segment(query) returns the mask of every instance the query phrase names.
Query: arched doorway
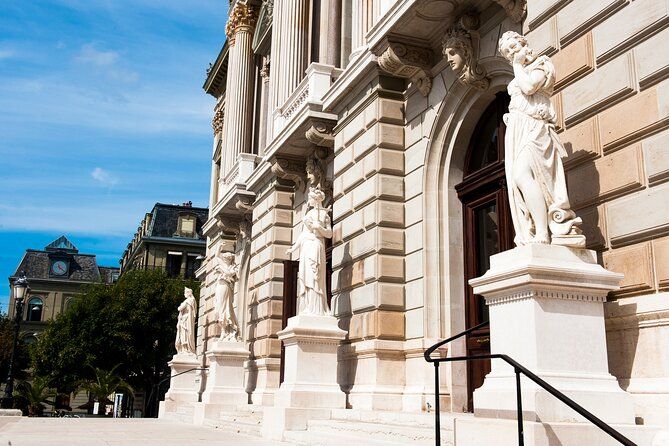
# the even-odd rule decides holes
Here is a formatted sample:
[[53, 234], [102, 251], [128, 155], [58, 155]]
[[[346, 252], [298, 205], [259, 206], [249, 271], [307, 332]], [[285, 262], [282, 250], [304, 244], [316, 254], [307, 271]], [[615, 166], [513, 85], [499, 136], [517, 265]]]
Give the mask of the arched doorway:
[[[509, 96], [505, 93], [499, 93], [480, 118], [472, 135], [466, 155], [462, 182], [455, 187], [459, 198], [463, 206], [463, 235], [465, 286], [465, 325], [468, 329], [488, 320], [488, 309], [483, 298], [474, 294], [468, 280], [483, 275], [489, 268], [490, 256], [513, 247], [513, 230], [505, 184], [504, 159], [504, 134], [505, 126], [501, 117], [508, 111]], [[482, 385], [486, 374], [490, 371], [490, 361], [470, 361], [467, 367], [468, 410], [473, 411], [473, 391]], [[469, 356], [490, 353], [490, 333], [487, 327], [471, 333], [466, 340], [466, 352]]]

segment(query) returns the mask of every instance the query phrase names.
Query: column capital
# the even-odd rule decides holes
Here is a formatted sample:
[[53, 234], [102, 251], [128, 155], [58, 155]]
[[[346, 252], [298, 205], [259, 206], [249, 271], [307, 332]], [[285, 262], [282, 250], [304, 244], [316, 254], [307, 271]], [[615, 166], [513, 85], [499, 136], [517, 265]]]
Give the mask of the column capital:
[[257, 9], [250, 5], [241, 3], [237, 3], [231, 13], [226, 27], [226, 35], [231, 44], [233, 44], [235, 34], [241, 31], [245, 31], [251, 33], [254, 31], [257, 21], [258, 15], [256, 10]]

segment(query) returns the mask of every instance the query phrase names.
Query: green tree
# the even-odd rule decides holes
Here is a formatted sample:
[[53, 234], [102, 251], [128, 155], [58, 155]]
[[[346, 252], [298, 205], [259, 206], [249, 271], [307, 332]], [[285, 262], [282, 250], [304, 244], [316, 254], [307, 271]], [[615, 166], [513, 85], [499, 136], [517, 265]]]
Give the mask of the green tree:
[[114, 393], [122, 393], [133, 394], [134, 390], [129, 384], [115, 373], [116, 370], [120, 364], [107, 371], [100, 368], [91, 367], [95, 379], [82, 381], [79, 385], [77, 390], [82, 390], [87, 392], [90, 397], [102, 404], [112, 404], [113, 402], [107, 397]]
[[183, 300], [184, 286], [192, 288], [197, 299], [200, 282], [169, 278], [163, 271], [131, 271], [124, 274], [115, 285], [90, 285], [69, 310], [49, 323], [32, 350], [32, 363], [35, 374], [48, 377], [60, 392], [73, 392], [81, 381], [95, 379], [91, 369], [82, 365], [87, 364], [103, 370], [113, 370], [138, 391], [148, 396], [154, 385], [169, 375], [168, 361], [175, 352], [174, 345], [178, 304]]

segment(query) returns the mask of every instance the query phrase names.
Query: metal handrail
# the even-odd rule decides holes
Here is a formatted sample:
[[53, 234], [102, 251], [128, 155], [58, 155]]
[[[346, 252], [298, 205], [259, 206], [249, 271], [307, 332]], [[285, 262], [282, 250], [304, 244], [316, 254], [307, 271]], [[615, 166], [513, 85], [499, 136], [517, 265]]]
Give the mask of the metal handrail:
[[472, 332], [489, 325], [489, 320], [447, 339], [439, 342], [427, 349], [424, 353], [425, 360], [434, 364], [435, 370], [435, 412], [436, 446], [441, 445], [439, 394], [439, 363], [444, 362], [465, 361], [495, 359], [501, 359], [513, 367], [516, 378], [517, 417], [518, 431], [518, 446], [524, 446], [522, 399], [520, 374], [522, 374], [572, 409], [623, 445], [628, 446], [638, 446], [619, 432], [571, 399], [544, 380], [507, 355], [501, 354], [493, 354], [439, 358], [432, 358], [431, 354], [438, 348]]

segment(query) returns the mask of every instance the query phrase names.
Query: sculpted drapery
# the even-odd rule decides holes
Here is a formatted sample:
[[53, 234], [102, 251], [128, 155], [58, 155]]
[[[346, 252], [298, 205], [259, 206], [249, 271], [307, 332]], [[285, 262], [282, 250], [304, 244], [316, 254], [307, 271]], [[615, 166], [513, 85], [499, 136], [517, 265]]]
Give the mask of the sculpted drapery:
[[239, 340], [239, 331], [238, 324], [234, 310], [234, 291], [235, 283], [238, 279], [238, 265], [235, 264], [235, 257], [233, 253], [220, 250], [214, 261], [214, 270], [216, 275], [215, 298], [215, 312], [218, 323], [221, 329], [220, 340], [225, 341], [235, 341]]
[[177, 331], [175, 345], [177, 354], [187, 354], [191, 355], [195, 354], [195, 334], [194, 330], [195, 326], [196, 302], [192, 290], [186, 287], [184, 291], [184, 301], [178, 306]]
[[325, 195], [318, 187], [311, 187], [308, 194], [308, 202], [309, 209], [303, 219], [303, 230], [294, 244], [287, 253], [298, 252], [299, 258], [297, 300], [297, 315], [330, 315], [330, 310], [327, 303], [326, 278], [326, 262], [325, 239], [332, 237], [331, 221], [328, 210], [322, 206]]
[[582, 222], [570, 208], [562, 159], [567, 154], [555, 130], [556, 112], [550, 100], [555, 82], [555, 68], [547, 56], [535, 57], [524, 36], [512, 31], [505, 32], [499, 42], [499, 51], [513, 66], [514, 78], [508, 86], [508, 92], [511, 97], [508, 114], [503, 117], [506, 125], [505, 142], [505, 166], [511, 212], [515, 233], [515, 242], [518, 246], [533, 243], [550, 243], [583, 248], [586, 240], [578, 227]]

